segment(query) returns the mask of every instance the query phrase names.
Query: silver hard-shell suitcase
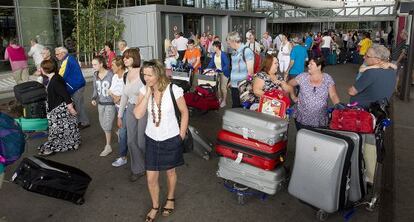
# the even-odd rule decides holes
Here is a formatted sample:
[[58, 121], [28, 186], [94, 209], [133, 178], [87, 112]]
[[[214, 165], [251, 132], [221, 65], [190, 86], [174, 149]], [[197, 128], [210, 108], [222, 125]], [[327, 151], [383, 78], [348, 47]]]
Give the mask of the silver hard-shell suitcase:
[[273, 195], [277, 193], [281, 189], [286, 177], [286, 173], [284, 167], [282, 166], [277, 167], [276, 169], [271, 171], [265, 170], [243, 163], [238, 163], [230, 158], [220, 157], [219, 162], [219, 168], [217, 172], [217, 176], [246, 186], [262, 192]]
[[363, 157], [362, 150], [364, 143], [364, 139], [365, 137], [357, 133], [353, 132], [344, 131], [328, 130], [329, 131], [341, 134], [350, 137], [354, 142], [354, 150], [351, 159], [350, 185], [349, 194], [349, 201], [354, 202], [360, 201], [365, 195], [367, 191], [367, 185], [365, 163]]
[[303, 201], [328, 213], [332, 213], [343, 209], [347, 202], [349, 190], [350, 170], [351, 159], [354, 147], [353, 141], [349, 137], [339, 134], [331, 132], [303, 129], [298, 131], [296, 139], [296, 149], [293, 169], [288, 189], [290, 194]]
[[193, 140], [193, 144], [194, 152], [201, 156], [204, 159], [209, 160], [210, 158], [210, 154], [213, 150], [214, 144], [205, 137], [194, 127], [189, 125], [188, 127], [192, 135]]
[[271, 145], [273, 145], [282, 140], [285, 140], [287, 136], [288, 122], [284, 119], [279, 118], [275, 116], [269, 115], [254, 111], [241, 108], [235, 108], [233, 109], [227, 109], [224, 114], [223, 119], [223, 129], [237, 134], [242, 136], [246, 138], [250, 138]]

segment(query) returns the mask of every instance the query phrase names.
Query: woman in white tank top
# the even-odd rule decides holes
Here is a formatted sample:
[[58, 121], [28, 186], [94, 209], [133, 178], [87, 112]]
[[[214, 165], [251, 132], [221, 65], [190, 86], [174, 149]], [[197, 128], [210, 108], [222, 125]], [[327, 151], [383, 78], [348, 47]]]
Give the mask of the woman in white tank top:
[[280, 50], [278, 54], [279, 66], [280, 72], [283, 73], [287, 72], [288, 66], [289, 68], [290, 58], [290, 54], [292, 47], [290, 43], [285, 35], [282, 35], [281, 39], [282, 39], [281, 49]]

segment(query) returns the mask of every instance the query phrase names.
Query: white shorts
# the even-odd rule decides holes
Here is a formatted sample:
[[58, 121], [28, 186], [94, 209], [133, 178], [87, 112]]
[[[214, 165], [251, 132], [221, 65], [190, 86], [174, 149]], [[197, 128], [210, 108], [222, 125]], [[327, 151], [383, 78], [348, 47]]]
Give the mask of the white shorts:
[[283, 58], [279, 59], [279, 69], [281, 73], [282, 73], [286, 72], [289, 66], [290, 62], [290, 57], [281, 57]]

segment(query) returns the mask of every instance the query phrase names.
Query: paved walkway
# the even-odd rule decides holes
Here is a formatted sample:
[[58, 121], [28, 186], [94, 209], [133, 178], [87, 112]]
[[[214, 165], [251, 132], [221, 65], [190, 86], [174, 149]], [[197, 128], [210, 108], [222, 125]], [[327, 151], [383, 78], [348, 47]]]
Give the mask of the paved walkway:
[[[85, 205], [79, 206], [63, 201], [28, 192], [14, 184], [8, 183], [3, 184], [3, 188], [0, 192], [0, 199], [3, 203], [0, 208], [0, 217], [9, 222], [32, 221], [133, 221], [142, 221], [150, 206], [150, 200], [145, 179], [141, 179], [134, 183], [128, 182], [129, 166], [114, 169], [110, 164], [117, 156], [117, 145], [113, 145], [114, 152], [107, 157], [98, 157], [104, 145], [104, 136], [98, 122], [97, 110], [86, 101], [89, 116], [93, 126], [82, 131], [82, 145], [78, 151], [59, 154], [49, 157], [50, 159], [78, 167], [90, 174], [93, 179], [85, 196], [86, 200]], [[266, 221], [294, 222], [299, 221], [315, 221], [315, 210], [301, 203], [287, 193], [285, 189], [281, 192], [263, 201], [256, 197], [249, 198], [244, 206], [238, 205], [235, 195], [230, 193], [224, 189], [222, 180], [216, 176], [218, 158], [214, 157], [210, 161], [205, 161], [193, 154], [185, 154], [186, 164], [178, 169], [178, 178], [176, 211], [168, 218], [162, 218], [158, 221], [198, 222], [233, 221], [237, 222]], [[381, 221], [412, 222], [414, 217], [413, 199], [414, 173], [413, 160], [414, 154], [410, 149], [414, 143], [414, 118], [412, 114], [414, 102], [406, 103], [394, 100], [394, 137], [395, 157], [391, 160], [394, 164], [391, 177], [396, 180], [390, 180], [393, 186], [387, 191], [391, 196], [391, 204], [382, 204], [372, 212], [368, 212], [362, 207], [356, 209], [350, 221], [363, 222], [373, 222], [381, 220], [379, 211], [392, 213], [390, 219]], [[357, 65], [346, 65], [328, 66], [326, 72], [332, 75], [337, 85], [339, 95], [343, 102], [348, 101], [346, 90], [354, 81]], [[214, 142], [221, 125], [222, 109], [218, 112], [210, 112], [202, 116], [192, 116], [189, 123], [198, 128], [201, 133]], [[290, 123], [287, 165], [292, 165], [294, 155], [296, 131], [294, 125]], [[35, 148], [46, 139], [32, 139], [28, 141], [25, 157], [38, 153]], [[161, 205], [165, 200], [165, 175], [161, 175]], [[344, 221], [343, 214], [332, 214], [327, 221]], [[6, 171], [6, 179], [10, 179], [17, 163], [9, 167]], [[84, 98], [89, 98], [92, 92], [91, 84], [87, 84]]]

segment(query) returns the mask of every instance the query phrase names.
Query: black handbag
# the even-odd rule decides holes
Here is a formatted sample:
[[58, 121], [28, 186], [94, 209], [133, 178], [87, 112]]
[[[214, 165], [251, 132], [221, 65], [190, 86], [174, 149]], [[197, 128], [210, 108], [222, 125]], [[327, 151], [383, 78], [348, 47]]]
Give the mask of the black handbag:
[[[185, 139], [184, 137], [183, 141], [182, 139], [183, 153], [188, 153], [193, 151], [193, 138], [191, 133], [187, 127]], [[175, 97], [172, 90], [172, 86], [173, 84], [171, 82], [170, 86], [170, 90], [171, 98], [173, 102], [175, 113], [176, 118], [179, 126], [180, 124], [180, 114], [179, 116], [180, 111], [179, 111], [177, 103], [175, 99]]]

